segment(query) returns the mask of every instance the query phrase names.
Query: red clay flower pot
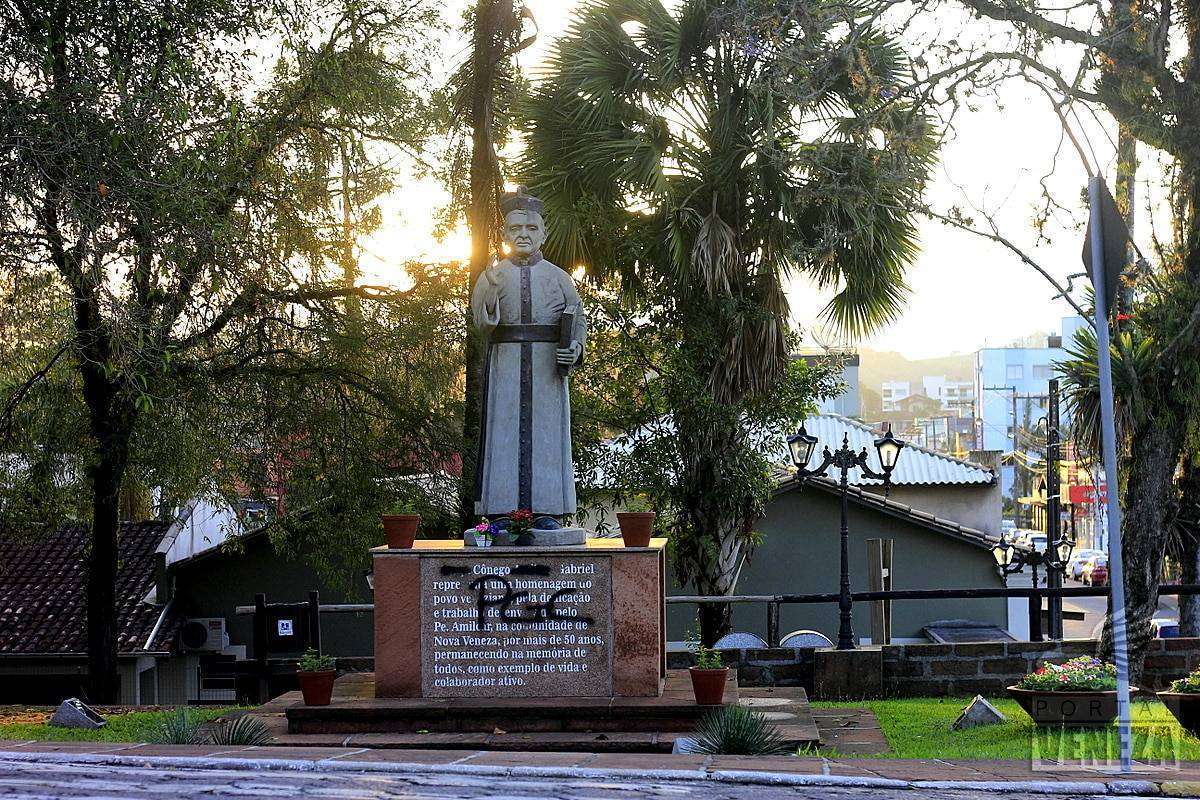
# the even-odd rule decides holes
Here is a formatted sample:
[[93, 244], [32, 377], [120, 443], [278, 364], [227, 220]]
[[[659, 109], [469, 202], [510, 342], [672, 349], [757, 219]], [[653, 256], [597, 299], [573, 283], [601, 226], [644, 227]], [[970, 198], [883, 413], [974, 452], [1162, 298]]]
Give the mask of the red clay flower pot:
[[[1107, 726], [1117, 717], [1117, 691], [1060, 691], [1025, 689], [1009, 685], [1007, 692], [1029, 715], [1037, 725], [1061, 725], [1081, 727]], [[1138, 691], [1136, 687], [1130, 687], [1131, 696]]]
[[421, 518], [419, 514], [401, 514], [397, 515], [381, 515], [382, 522], [388, 547], [392, 549], [410, 549], [413, 545], [417, 529]]
[[648, 547], [652, 536], [654, 519], [657, 515], [653, 512], [620, 512], [616, 514], [622, 538], [625, 547]]
[[1185, 730], [1194, 735], [1200, 736], [1200, 694], [1165, 691], [1157, 692], [1158, 699], [1164, 704]]
[[326, 706], [330, 704], [336, 674], [336, 670], [328, 670], [326, 671], [310, 672], [298, 671], [297, 675], [302, 693], [305, 706]]
[[722, 705], [729, 668], [709, 669], [702, 669], [691, 667], [689, 671], [697, 705]]

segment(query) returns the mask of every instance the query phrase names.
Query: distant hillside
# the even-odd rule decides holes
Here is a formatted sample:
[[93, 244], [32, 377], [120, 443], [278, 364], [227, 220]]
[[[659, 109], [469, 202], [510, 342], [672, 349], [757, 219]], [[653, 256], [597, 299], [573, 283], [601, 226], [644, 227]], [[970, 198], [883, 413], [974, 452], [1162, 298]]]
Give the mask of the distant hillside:
[[[868, 415], [870, 410], [878, 410], [878, 394], [883, 381], [908, 381], [914, 393], [922, 391], [922, 378], [926, 376], [945, 376], [948, 380], [963, 381], [973, 380], [974, 353], [957, 354], [925, 359], [911, 360], [896, 352], [875, 351], [868, 348], [860, 348], [860, 359], [859, 378], [864, 415]], [[871, 401], [875, 401], [873, 408], [869, 408]]]

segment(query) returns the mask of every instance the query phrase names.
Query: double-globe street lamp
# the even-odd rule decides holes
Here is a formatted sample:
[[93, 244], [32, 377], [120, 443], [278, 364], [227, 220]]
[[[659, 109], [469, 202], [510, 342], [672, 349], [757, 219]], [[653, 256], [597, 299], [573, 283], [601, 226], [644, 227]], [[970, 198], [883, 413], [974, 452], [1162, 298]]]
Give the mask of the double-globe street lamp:
[[803, 424], [797, 433], [786, 438], [798, 480], [825, 476], [831, 466], [840, 470], [841, 525], [840, 530], [840, 553], [839, 628], [837, 650], [855, 650], [852, 622], [852, 603], [849, 574], [848, 492], [848, 470], [858, 468], [865, 477], [883, 480], [885, 498], [890, 490], [891, 476], [905, 443], [892, 434], [890, 426], [884, 435], [874, 441], [882, 472], [873, 471], [867, 464], [868, 452], [864, 446], [857, 454], [849, 446], [847, 433], [840, 448], [832, 453], [827, 445], [823, 450], [821, 464], [813, 469], [807, 469], [819, 439], [808, 434]]
[[[1038, 568], [1043, 567], [1047, 572], [1047, 585], [1051, 586], [1050, 571], [1063, 575], [1070, 561], [1075, 543], [1064, 535], [1052, 544], [1048, 543], [1045, 551], [1040, 551], [1035, 548], [1025, 549], [1016, 547], [1003, 535], [991, 551], [1006, 586], [1008, 576], [1020, 572], [1028, 565], [1032, 568], [1032, 588], [1038, 589]], [[1030, 600], [1030, 641], [1041, 641], [1041, 599]], [[1050, 637], [1062, 637], [1062, 621], [1052, 613], [1050, 621]], [[1051, 612], [1055, 611], [1052, 604]]]
[[1064, 572], [1070, 561], [1075, 543], [1064, 536], [1051, 545], [1044, 551], [1040, 551], [1035, 548], [1019, 549], [1011, 543], [1002, 535], [999, 541], [992, 549], [993, 556], [1005, 580], [1008, 575], [1020, 572], [1026, 566], [1032, 566], [1032, 588], [1038, 588], [1038, 567], [1043, 567], [1048, 571]]

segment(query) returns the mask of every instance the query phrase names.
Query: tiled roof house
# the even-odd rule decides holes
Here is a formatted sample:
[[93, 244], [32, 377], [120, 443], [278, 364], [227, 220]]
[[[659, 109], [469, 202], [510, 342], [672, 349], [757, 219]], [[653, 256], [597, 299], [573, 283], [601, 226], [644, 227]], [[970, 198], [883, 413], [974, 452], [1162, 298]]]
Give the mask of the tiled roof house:
[[[85, 553], [90, 533], [85, 524], [67, 524], [48, 534], [35, 537], [0, 534], [0, 677], [42, 676], [45, 687], [64, 685], [68, 675], [81, 684], [86, 654], [86, 628], [87, 618]], [[179, 621], [172, 615], [170, 603], [159, 599], [160, 586], [165, 577], [165, 554], [170, 545], [174, 526], [167, 522], [123, 523], [118, 540], [118, 571], [115, 589], [118, 625], [118, 651], [122, 662], [123, 683], [133, 683], [132, 701], [140, 700], [136, 685], [140, 674], [172, 654]], [[23, 684], [0, 678], [0, 703]], [[41, 692], [32, 681], [28, 693]], [[35, 702], [17, 697], [9, 698], [14, 702]]]

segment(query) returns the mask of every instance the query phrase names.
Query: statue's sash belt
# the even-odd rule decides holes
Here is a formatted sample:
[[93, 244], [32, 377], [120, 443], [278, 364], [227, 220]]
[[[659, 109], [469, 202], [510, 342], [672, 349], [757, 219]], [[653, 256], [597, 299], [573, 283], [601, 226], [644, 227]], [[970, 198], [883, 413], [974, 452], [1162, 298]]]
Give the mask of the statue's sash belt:
[[495, 327], [490, 336], [489, 344], [506, 343], [559, 342], [560, 334], [560, 325], [524, 324], [503, 324]]

